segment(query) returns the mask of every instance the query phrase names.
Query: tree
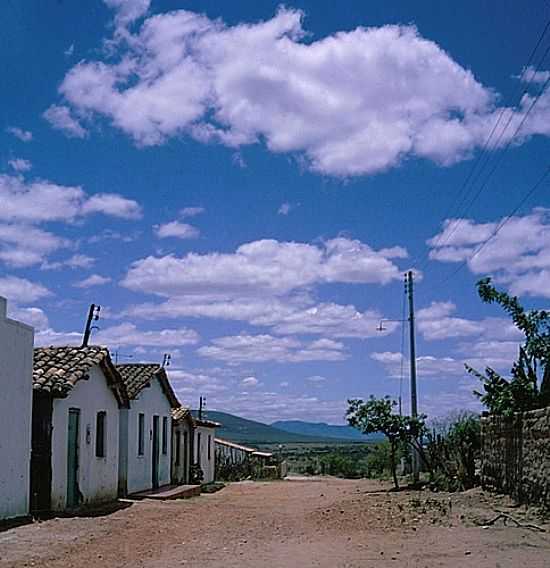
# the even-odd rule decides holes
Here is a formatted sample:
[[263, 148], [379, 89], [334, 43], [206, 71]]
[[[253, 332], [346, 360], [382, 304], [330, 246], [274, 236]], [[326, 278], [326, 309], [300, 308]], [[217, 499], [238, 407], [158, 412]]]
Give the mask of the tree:
[[377, 399], [372, 395], [366, 402], [361, 399], [354, 399], [348, 400], [348, 407], [346, 418], [349, 424], [365, 434], [380, 432], [386, 436], [390, 444], [391, 468], [395, 488], [399, 489], [396, 467], [396, 457], [400, 443], [406, 443], [421, 451], [421, 445], [418, 440], [425, 432], [425, 415], [416, 418], [395, 414], [393, 410], [397, 404], [388, 397]]
[[491, 278], [484, 278], [477, 283], [478, 293], [482, 301], [489, 304], [497, 303], [510, 315], [515, 325], [525, 336], [524, 344], [520, 347], [517, 361], [513, 365], [511, 371], [512, 379], [506, 379], [489, 366], [483, 374], [466, 364], [467, 371], [481, 380], [483, 384], [484, 393], [474, 391], [491, 413], [503, 415], [510, 415], [517, 411], [529, 410], [550, 404], [550, 313], [544, 310], [525, 310], [516, 296], [511, 296], [505, 292], [499, 291], [492, 285]]

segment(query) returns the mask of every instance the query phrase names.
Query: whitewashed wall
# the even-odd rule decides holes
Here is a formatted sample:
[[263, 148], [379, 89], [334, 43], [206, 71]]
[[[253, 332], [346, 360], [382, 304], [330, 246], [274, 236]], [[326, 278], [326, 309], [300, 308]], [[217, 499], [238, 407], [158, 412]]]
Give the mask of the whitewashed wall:
[[[153, 380], [150, 386], [142, 390], [136, 398], [130, 401], [130, 409], [128, 413], [128, 456], [127, 479], [127, 492], [132, 493], [152, 489], [152, 443], [153, 415], [159, 416], [159, 485], [166, 485], [171, 483], [171, 452], [172, 448], [171, 435], [171, 406], [162, 389], [158, 380]], [[144, 456], [138, 456], [138, 413], [145, 413], [145, 419]], [[168, 417], [168, 433], [167, 454], [162, 454], [162, 423], [163, 417]]]
[[[119, 410], [117, 401], [100, 368], [96, 366], [89, 371], [89, 380], [79, 380], [66, 399], [54, 399], [53, 408], [52, 455], [52, 510], [59, 511], [66, 509], [67, 487], [67, 462], [68, 416], [70, 408], [78, 408], [80, 412], [79, 451], [79, 466], [78, 475], [79, 489], [83, 496], [82, 504], [86, 505], [116, 499], [118, 490], [119, 436]], [[99, 458], [95, 456], [96, 416], [99, 411], [106, 411], [106, 458]]]
[[6, 318], [6, 300], [0, 297], [0, 466], [0, 519], [7, 519], [27, 515], [29, 511], [31, 436], [32, 378], [33, 352], [33, 328], [18, 322]]
[[[194, 462], [197, 463], [200, 455], [200, 465], [204, 475], [203, 483], [208, 483], [215, 480], [215, 428], [211, 428], [203, 426], [196, 426], [195, 430], [194, 449]], [[200, 449], [199, 446], [199, 433], [200, 435]]]

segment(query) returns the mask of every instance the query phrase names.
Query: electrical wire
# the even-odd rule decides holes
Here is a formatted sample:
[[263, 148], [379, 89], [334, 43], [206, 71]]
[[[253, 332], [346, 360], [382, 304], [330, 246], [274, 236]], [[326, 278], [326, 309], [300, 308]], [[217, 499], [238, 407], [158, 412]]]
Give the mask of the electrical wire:
[[[458, 216], [461, 208], [468, 198], [475, 184], [490, 161], [489, 152], [497, 148], [505, 133], [515, 116], [512, 107], [510, 111], [508, 121], [501, 131], [498, 138], [491, 148], [488, 148], [508, 107], [503, 107], [500, 112], [495, 123], [473, 165], [461, 186], [455, 198], [442, 218], [447, 218], [454, 210]], [[486, 186], [490, 178], [502, 160], [502, 156], [510, 146], [513, 140], [523, 125], [528, 115], [540, 97], [546, 86], [545, 84], [526, 113], [520, 125], [508, 142], [499, 161], [487, 177], [481, 187], [467, 206], [464, 213], [459, 216], [463, 217], [472, 206]], [[525, 76], [550, 26], [550, 19], [549, 19], [539, 37], [519, 78], [520, 83], [527, 82]], [[531, 80], [540, 69], [550, 49], [549, 45], [531, 75]], [[446, 236], [445, 242], [447, 242], [460, 225], [460, 219]], [[518, 106], [527, 92], [527, 88], [518, 89]], [[433, 248], [439, 247], [443, 238], [443, 230], [436, 238]], [[419, 270], [423, 272], [430, 259], [428, 251]], [[487, 158], [481, 167], [474, 177], [477, 168], [485, 158]], [[469, 189], [465, 191], [472, 177], [475, 178]], [[415, 261], [412, 266], [417, 266]]]

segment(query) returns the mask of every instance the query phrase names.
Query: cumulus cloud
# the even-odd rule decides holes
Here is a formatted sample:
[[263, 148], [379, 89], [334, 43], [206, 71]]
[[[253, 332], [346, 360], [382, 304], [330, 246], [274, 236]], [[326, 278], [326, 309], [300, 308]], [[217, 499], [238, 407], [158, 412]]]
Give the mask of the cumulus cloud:
[[194, 206], [190, 207], [186, 207], [182, 209], [179, 213], [182, 218], [185, 218], [194, 217], [203, 213], [204, 213], [205, 209], [204, 207], [197, 206]]
[[[431, 259], [449, 263], [465, 262], [473, 274], [493, 274], [497, 281], [508, 285], [511, 292], [516, 295], [524, 294], [534, 296], [550, 297], [550, 288], [548, 284], [550, 273], [550, 210], [536, 207], [529, 215], [511, 217], [504, 225], [502, 219], [493, 222], [479, 223], [470, 219], [451, 219], [444, 222], [442, 231], [427, 241], [431, 248], [430, 255]], [[500, 226], [499, 232], [491, 238]], [[487, 244], [480, 248], [488, 238]]]
[[8, 316], [13, 319], [20, 321], [35, 328], [35, 331], [41, 331], [49, 328], [49, 322], [45, 313], [42, 309], [35, 307], [20, 307], [15, 304], [8, 304]]
[[287, 202], [283, 202], [285, 203], [282, 203], [277, 212], [280, 215], [287, 216], [291, 211], [297, 207], [298, 207], [298, 204], [294, 204]]
[[43, 113], [43, 116], [50, 124], [54, 129], [62, 131], [70, 138], [85, 138], [89, 132], [72, 116], [70, 108], [66, 106], [52, 105]]
[[[135, 219], [141, 216], [141, 208], [136, 202], [116, 194], [99, 194], [88, 196], [80, 186], [65, 186], [39, 179], [28, 181], [20, 176], [0, 175], [0, 201], [3, 205], [0, 209], [0, 259], [7, 264], [18, 267], [30, 266], [34, 264], [43, 263], [45, 268], [49, 267], [46, 259], [48, 255], [59, 249], [71, 245], [68, 241], [36, 226], [37, 225], [52, 222], [71, 222], [80, 217], [95, 213], [128, 219]], [[80, 259], [73, 255], [73, 266], [83, 266], [82, 262], [75, 264], [78, 260], [83, 261], [85, 256], [80, 255]], [[57, 268], [60, 263], [53, 263]]]
[[28, 142], [32, 141], [33, 137], [32, 132], [22, 129], [18, 127], [11, 126], [6, 128], [6, 132], [10, 133], [15, 137], [24, 142]]
[[21, 278], [13, 276], [6, 276], [4, 277], [0, 277], [0, 296], [5, 297], [9, 301], [22, 304], [31, 303], [48, 296], [52, 293], [46, 288], [40, 284]]
[[110, 282], [113, 280], [109, 277], [105, 277], [97, 274], [93, 274], [88, 277], [73, 284], [74, 287], [81, 288], [88, 288], [96, 286], [100, 286]]
[[329, 340], [321, 340], [310, 342], [304, 342], [290, 337], [275, 337], [267, 334], [255, 335], [242, 334], [235, 336], [229, 336], [213, 339], [210, 345], [201, 347], [196, 351], [202, 356], [226, 362], [230, 365], [245, 363], [255, 363], [272, 361], [283, 363], [296, 363], [310, 361], [339, 361], [349, 358], [342, 343]]
[[161, 257], [148, 257], [133, 263], [122, 283], [126, 288], [164, 295], [180, 295], [192, 293], [203, 294], [206, 288], [213, 293], [232, 291], [236, 293], [251, 295], [280, 295], [288, 293], [295, 289], [321, 283], [373, 283], [386, 284], [400, 277], [399, 269], [390, 259], [397, 255], [396, 251], [385, 255], [374, 250], [360, 241], [343, 238], [334, 238], [319, 245], [271, 240], [259, 240], [242, 245], [232, 254], [211, 253], [203, 255], [192, 253], [180, 258], [173, 255]]
[[66, 267], [73, 269], [82, 268], [89, 268], [95, 264], [96, 259], [87, 255], [81, 254], [75, 254], [65, 260], [53, 262], [44, 261], [39, 268], [42, 270], [57, 270]]
[[116, 15], [115, 16], [116, 22], [120, 25], [127, 25], [140, 18], [145, 15], [150, 5], [150, 0], [104, 0], [105, 4], [110, 8], [115, 11]]
[[82, 214], [100, 213], [125, 219], [140, 219], [142, 216], [142, 211], [140, 205], [135, 201], [113, 193], [103, 193], [93, 195], [84, 202], [82, 206]]
[[[122, 27], [145, 15], [149, 0], [107, 0], [108, 5], [117, 10], [115, 38], [112, 47], [114, 58], [79, 62], [66, 75], [59, 88], [64, 105], [52, 108], [71, 109], [80, 114], [103, 116], [142, 146], [161, 144], [171, 137], [186, 135], [203, 142], [218, 142], [233, 148], [264, 142], [271, 152], [295, 154], [314, 171], [335, 176], [368, 175], [397, 165], [407, 157], [422, 157], [445, 165], [470, 156], [473, 150], [483, 145], [501, 109], [511, 117], [510, 129], [499, 140], [505, 144], [534, 97], [526, 93], [518, 108], [503, 109], [497, 107], [498, 94], [478, 81], [435, 42], [421, 36], [414, 26], [390, 25], [349, 30], [312, 40], [303, 25], [303, 12], [282, 7], [270, 20], [230, 25], [184, 9], [148, 17], [134, 34]], [[519, 142], [533, 134], [550, 134], [550, 94], [544, 94], [523, 128]]]
[[[132, 323], [125, 322], [118, 325], [100, 329], [92, 335], [91, 343], [98, 345], [104, 345], [112, 349], [131, 346], [144, 347], [174, 347], [190, 345], [195, 345], [200, 339], [199, 335], [193, 330], [187, 328], [152, 330], [140, 330]], [[35, 340], [35, 345], [79, 345], [82, 340], [82, 334], [78, 332], [72, 332], [56, 331], [49, 328], [36, 333]]]
[[28, 171], [32, 169], [32, 163], [28, 160], [20, 158], [16, 158], [14, 159], [8, 160], [8, 164], [11, 168], [17, 172], [24, 172]]
[[240, 384], [244, 387], [256, 387], [259, 383], [258, 379], [252, 376], [242, 379], [242, 380]]
[[164, 224], [154, 226], [156, 236], [159, 238], [169, 238], [192, 239], [197, 238], [200, 233], [198, 229], [191, 225], [186, 223], [182, 223], [178, 221], [174, 221]]

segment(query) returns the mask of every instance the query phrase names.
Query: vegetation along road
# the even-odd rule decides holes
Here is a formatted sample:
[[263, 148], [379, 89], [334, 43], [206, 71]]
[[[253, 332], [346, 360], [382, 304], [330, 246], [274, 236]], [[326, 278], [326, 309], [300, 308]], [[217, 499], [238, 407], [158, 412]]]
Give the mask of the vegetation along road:
[[[206, 567], [383, 567], [390, 566], [488, 568], [526, 566], [532, 568], [547, 567], [550, 556], [550, 527], [521, 508], [513, 507], [507, 499], [488, 495], [477, 489], [458, 494], [404, 491], [388, 494], [388, 485], [370, 480], [344, 480], [326, 477], [303, 480], [231, 484], [220, 492], [187, 500], [162, 502], [144, 501], [132, 503], [116, 511], [91, 517], [59, 518], [10, 529], [0, 533], [0, 568], [45, 567], [51, 568], [86, 567], [129, 567], [156, 568], [171, 566]], [[537, 525], [529, 528], [500, 520], [489, 524], [497, 515], [496, 511], [505, 511], [523, 525]]]

